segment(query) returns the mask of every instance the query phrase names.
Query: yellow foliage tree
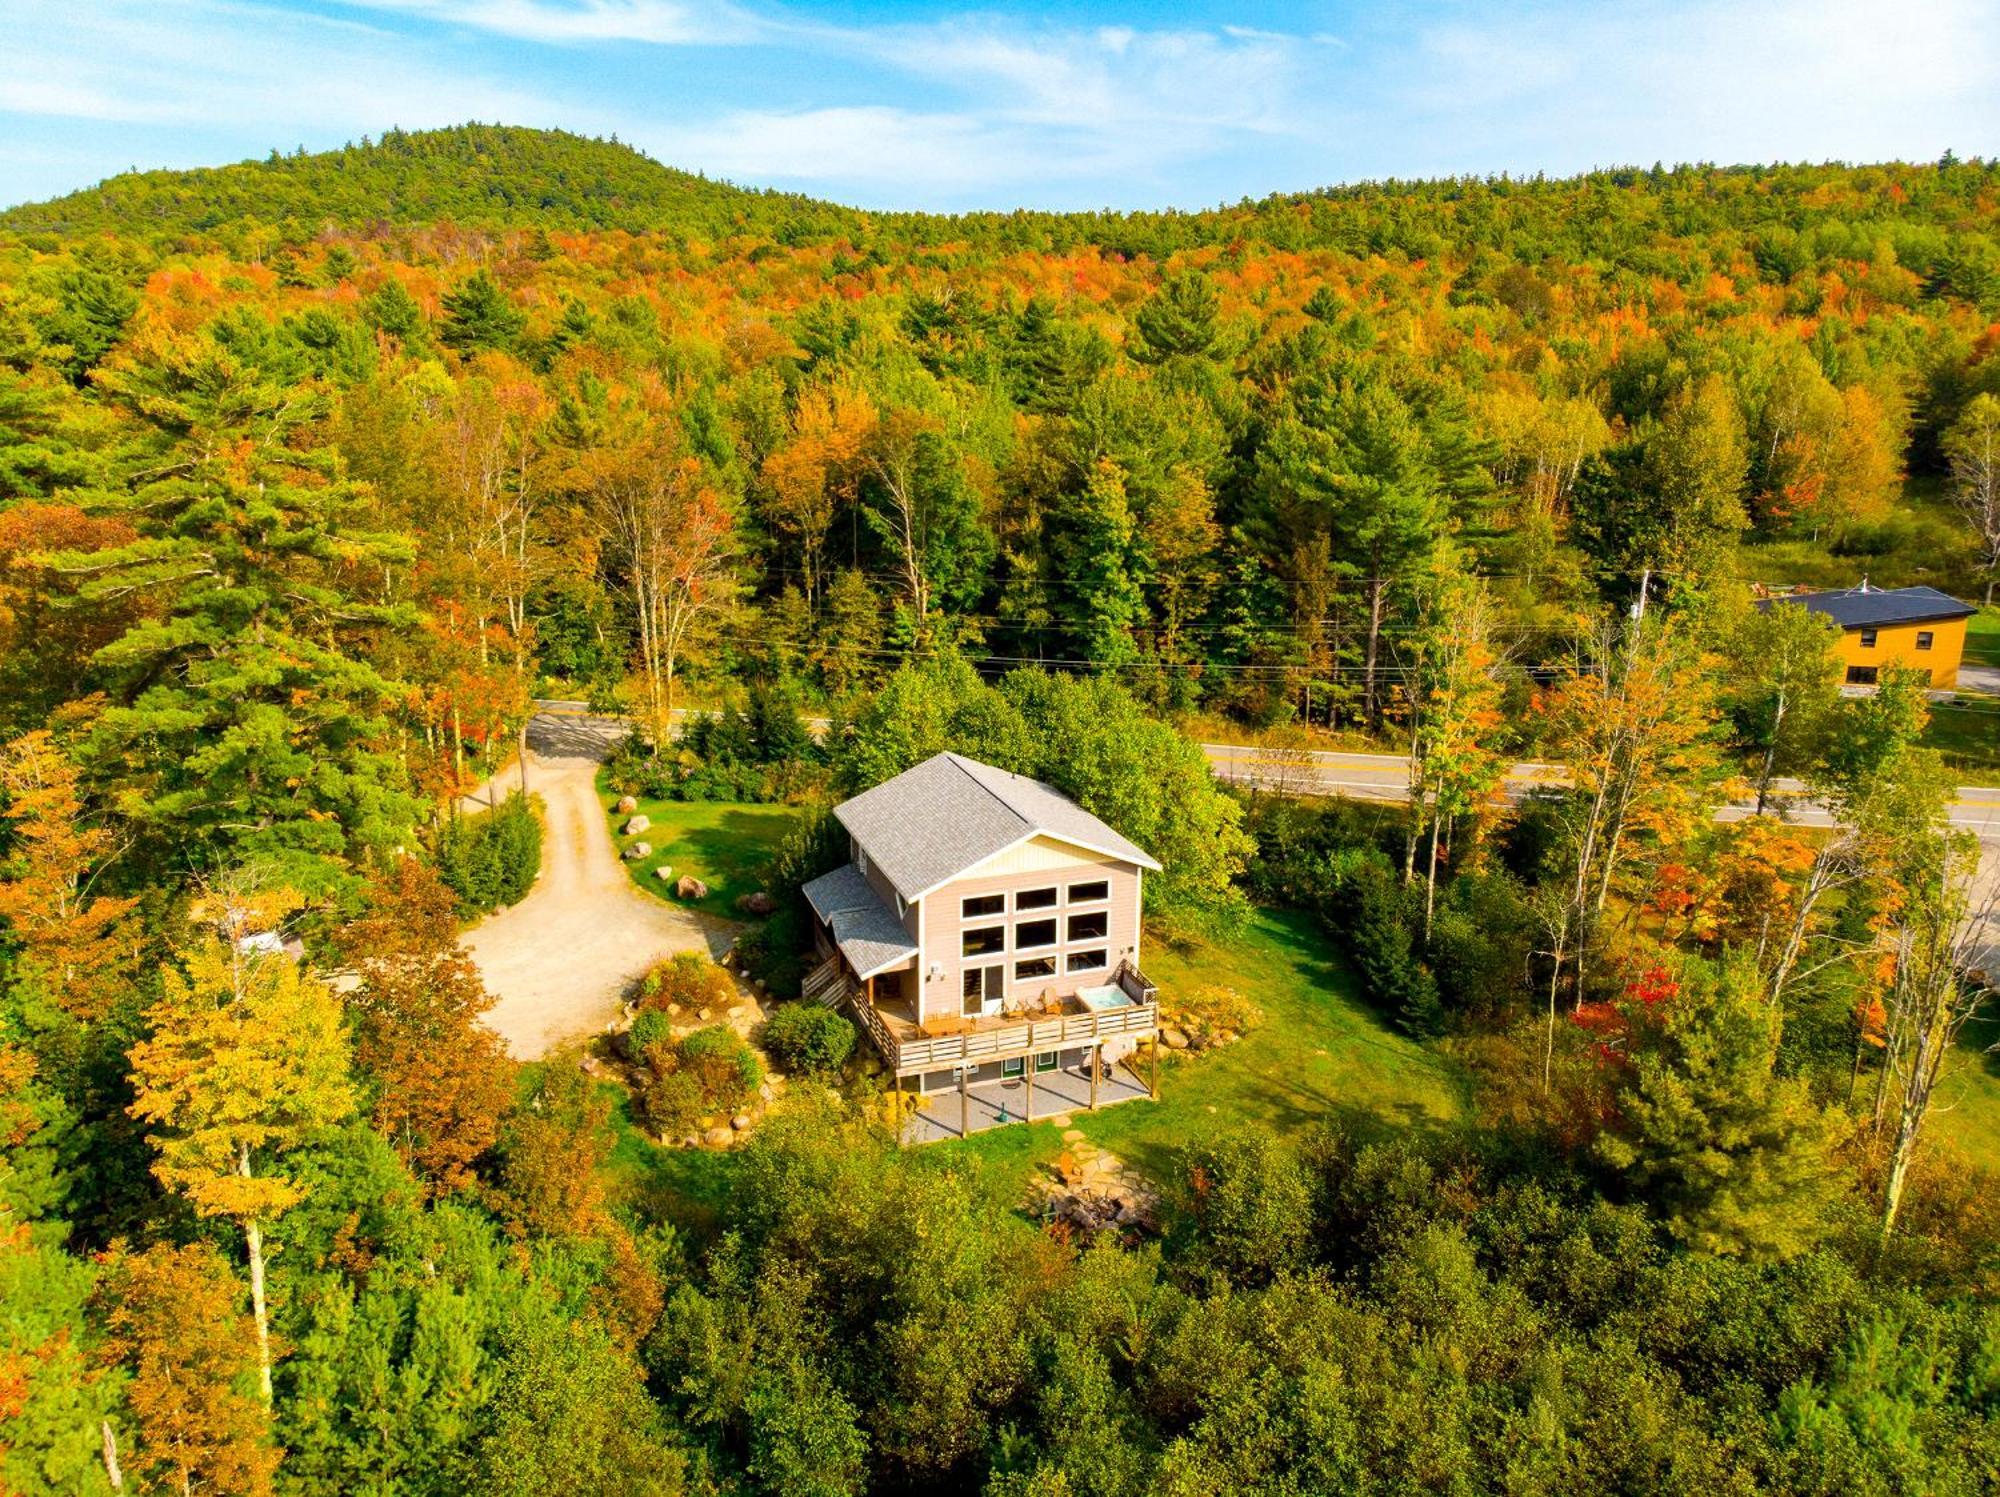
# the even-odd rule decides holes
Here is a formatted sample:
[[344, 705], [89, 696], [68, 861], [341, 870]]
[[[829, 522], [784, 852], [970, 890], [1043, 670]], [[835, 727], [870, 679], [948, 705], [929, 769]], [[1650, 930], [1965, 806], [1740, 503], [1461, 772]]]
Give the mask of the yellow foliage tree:
[[280, 951], [264, 951], [262, 938], [297, 900], [289, 894], [259, 898], [230, 894], [206, 902], [196, 913], [211, 924], [164, 969], [163, 994], [148, 1012], [153, 1035], [132, 1048], [133, 1116], [151, 1125], [150, 1139], [159, 1153], [153, 1171], [164, 1185], [183, 1194], [200, 1215], [230, 1217], [245, 1233], [259, 1352], [260, 1389], [267, 1405], [273, 1395], [262, 1225], [301, 1200], [303, 1191], [273, 1164], [317, 1131], [351, 1116], [356, 1105], [337, 997]]

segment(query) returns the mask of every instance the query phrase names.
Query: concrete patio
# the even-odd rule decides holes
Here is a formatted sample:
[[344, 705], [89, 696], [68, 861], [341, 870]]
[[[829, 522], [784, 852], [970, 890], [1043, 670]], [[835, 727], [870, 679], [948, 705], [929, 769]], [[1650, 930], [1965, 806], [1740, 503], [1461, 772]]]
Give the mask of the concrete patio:
[[[1004, 1105], [1007, 1123], [1021, 1122], [1028, 1105], [1028, 1087], [1023, 1078], [974, 1083], [965, 1090], [965, 1132], [976, 1133], [1002, 1125], [1001, 1112]], [[1035, 1075], [1033, 1091], [1033, 1120], [1043, 1120], [1089, 1110], [1091, 1087], [1088, 1072], [1060, 1069]], [[902, 1140], [908, 1145], [961, 1137], [961, 1095], [954, 1090], [930, 1095], [925, 1106], [906, 1122]], [[1149, 1098], [1150, 1092], [1138, 1075], [1123, 1061], [1106, 1067], [1098, 1087], [1098, 1107]]]

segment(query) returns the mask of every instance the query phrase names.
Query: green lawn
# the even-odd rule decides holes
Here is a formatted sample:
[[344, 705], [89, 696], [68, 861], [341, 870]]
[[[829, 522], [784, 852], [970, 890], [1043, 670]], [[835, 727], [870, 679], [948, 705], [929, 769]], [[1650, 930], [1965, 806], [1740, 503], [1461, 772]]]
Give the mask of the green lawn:
[[[1258, 910], [1241, 936], [1225, 945], [1201, 945], [1179, 949], [1152, 944], [1142, 964], [1169, 1007], [1175, 987], [1213, 983], [1233, 987], [1263, 1010], [1262, 1023], [1242, 1040], [1207, 1054], [1169, 1054], [1161, 1069], [1161, 1098], [1071, 1115], [1084, 1135], [1157, 1178], [1164, 1175], [1177, 1148], [1216, 1129], [1253, 1121], [1291, 1134], [1318, 1123], [1333, 1123], [1364, 1133], [1437, 1126], [1455, 1119], [1465, 1110], [1467, 1083], [1454, 1065], [1431, 1049], [1395, 1033], [1356, 996], [1356, 981], [1312, 919], [1296, 912]], [[1018, 1203], [1026, 1170], [1060, 1152], [1060, 1129], [1045, 1121], [926, 1146], [928, 1153], [974, 1159], [995, 1199]]]
[[[626, 864], [629, 873], [643, 889], [676, 902], [671, 886], [687, 873], [707, 884], [709, 895], [692, 906], [714, 914], [737, 918], [736, 898], [758, 890], [767, 864], [798, 818], [797, 808], [780, 805], [640, 800], [639, 813], [648, 817], [652, 826], [635, 838], [619, 834], [627, 818], [613, 811], [619, 796], [606, 789], [600, 777], [599, 790], [620, 853], [633, 842], [645, 841], [654, 849], [648, 857]], [[661, 881], [652, 871], [665, 864], [675, 871], [672, 881]]]
[[1940, 701], [1931, 703], [1931, 717], [1923, 738], [1925, 744], [1938, 750], [1950, 766], [1961, 771], [1986, 771], [2000, 768], [2000, 698], [1961, 696], [1952, 701]]
[[1983, 609], [1968, 620], [1964, 657], [1966, 663], [2000, 667], [2000, 607]]
[[1933, 1125], [1939, 1135], [1959, 1148], [1968, 1159], [1990, 1165], [2000, 1159], [2000, 1056], [1987, 1051], [2000, 1040], [2000, 1013], [1993, 1013], [1965, 1027], [1956, 1053], [1947, 1061], [1946, 1072], [1937, 1089]]

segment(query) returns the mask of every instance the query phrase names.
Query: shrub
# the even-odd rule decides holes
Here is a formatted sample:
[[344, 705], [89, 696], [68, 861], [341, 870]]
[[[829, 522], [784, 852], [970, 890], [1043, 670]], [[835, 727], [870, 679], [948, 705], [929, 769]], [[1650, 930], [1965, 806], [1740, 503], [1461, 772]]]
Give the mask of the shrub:
[[1427, 955], [1442, 1001], [1453, 1012], [1486, 1022], [1500, 1022], [1527, 999], [1526, 974], [1536, 935], [1535, 916], [1519, 883], [1505, 872], [1460, 875], [1446, 887], [1436, 911]]
[[1402, 887], [1385, 859], [1377, 854], [1343, 857], [1336, 876], [1335, 919], [1370, 998], [1407, 1033], [1425, 1037], [1443, 1032], [1444, 1016], [1435, 981], [1415, 950], [1411, 930], [1420, 928], [1420, 914], [1412, 908], [1414, 890]]
[[852, 1052], [858, 1035], [853, 1024], [838, 1012], [813, 1004], [794, 1003], [781, 1006], [763, 1028], [762, 1044], [787, 1071], [809, 1074], [824, 1074], [838, 1070]]
[[[763, 1067], [747, 1042], [731, 1028], [718, 1025], [696, 1030], [677, 1041], [667, 1036], [635, 1045], [637, 1071], [635, 1090], [640, 1106], [651, 1125], [662, 1134], [686, 1133], [702, 1116], [736, 1111], [754, 1096], [763, 1081]], [[639, 1020], [635, 1019], [633, 1034], [638, 1032]]]
[[672, 1004], [689, 1011], [726, 1008], [736, 999], [736, 989], [728, 973], [698, 952], [684, 952], [656, 963], [641, 981], [641, 1009], [665, 1010]]
[[1254, 1129], [1237, 1136], [1226, 1136], [1183, 1148], [1174, 1178], [1186, 1248], [1192, 1261], [1239, 1284], [1264, 1282], [1303, 1263], [1312, 1228], [1312, 1182], [1298, 1159], [1268, 1130]]
[[529, 801], [517, 791], [492, 811], [469, 816], [454, 814], [439, 831], [436, 857], [439, 877], [455, 894], [461, 916], [467, 918], [518, 902], [529, 890], [540, 867], [542, 824]]
[[642, 1008], [635, 1016], [626, 1037], [626, 1046], [629, 1053], [639, 1055], [656, 1042], [671, 1038], [672, 1022], [662, 1009]]

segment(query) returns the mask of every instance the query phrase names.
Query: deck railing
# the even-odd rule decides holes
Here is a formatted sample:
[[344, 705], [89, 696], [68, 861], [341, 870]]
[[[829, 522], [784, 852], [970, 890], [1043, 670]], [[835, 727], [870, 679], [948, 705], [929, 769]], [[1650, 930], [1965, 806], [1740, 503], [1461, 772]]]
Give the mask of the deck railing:
[[1118, 1008], [986, 1022], [969, 1030], [951, 1035], [898, 1037], [880, 1013], [859, 995], [853, 1005], [870, 1037], [895, 1074], [903, 1075], [1060, 1049], [1075, 1049], [1120, 1036], [1152, 1034], [1160, 1026], [1156, 989], [1133, 968], [1119, 970], [1116, 983], [1134, 1002]]

